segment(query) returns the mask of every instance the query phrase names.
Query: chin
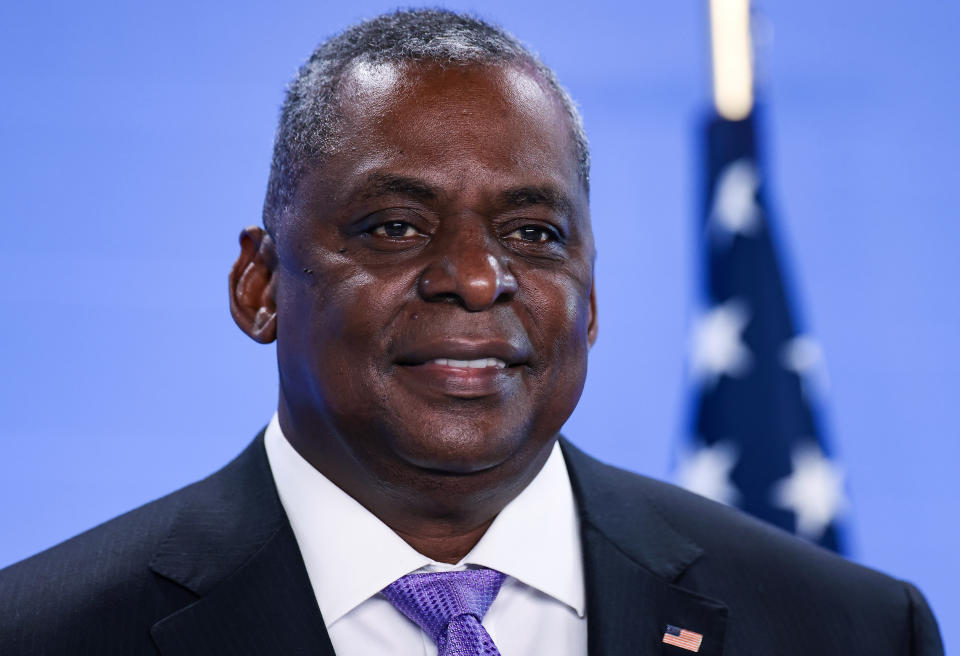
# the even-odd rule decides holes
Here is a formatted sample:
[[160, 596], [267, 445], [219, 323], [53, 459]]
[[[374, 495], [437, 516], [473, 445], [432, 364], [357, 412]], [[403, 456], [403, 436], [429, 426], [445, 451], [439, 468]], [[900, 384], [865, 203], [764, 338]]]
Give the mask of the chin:
[[423, 432], [394, 437], [394, 448], [400, 459], [417, 468], [429, 470], [439, 474], [460, 475], [476, 474], [495, 469], [518, 458], [522, 458], [531, 441], [524, 430], [503, 430], [493, 431], [464, 423], [454, 426], [423, 426]]

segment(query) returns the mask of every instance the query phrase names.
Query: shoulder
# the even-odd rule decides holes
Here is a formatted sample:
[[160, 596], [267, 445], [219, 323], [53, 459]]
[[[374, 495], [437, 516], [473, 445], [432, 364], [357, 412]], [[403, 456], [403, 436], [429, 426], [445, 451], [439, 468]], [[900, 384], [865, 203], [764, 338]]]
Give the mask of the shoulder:
[[[89, 651], [82, 646], [86, 635], [109, 622], [116, 635], [123, 633], [126, 627], [142, 626], [147, 619], [138, 616], [150, 613], [151, 584], [148, 563], [167, 533], [180, 507], [189, 500], [192, 490], [188, 487], [111, 520], [27, 559], [0, 571], [0, 653], [57, 653], [72, 641], [77, 654]], [[141, 652], [131, 642], [130, 653]], [[150, 640], [142, 629], [138, 634], [143, 639]]]
[[183, 523], [184, 517], [194, 517], [197, 508], [219, 504], [221, 500], [235, 494], [230, 489], [239, 487], [234, 472], [248, 451], [213, 475], [137, 508], [0, 571], [0, 653], [32, 654], [87, 653], [153, 653], [148, 628], [154, 622], [196, 599], [192, 591], [157, 574], [152, 564]]
[[[749, 563], [751, 569], [777, 568], [787, 563], [801, 564], [809, 576], [821, 571], [871, 580], [882, 586], [893, 579], [853, 563], [835, 554], [760, 521], [736, 509], [710, 500], [668, 483], [637, 474], [601, 462], [566, 444], [565, 451], [571, 476], [584, 510], [584, 521], [595, 524], [607, 533], [616, 532], [622, 525], [636, 525], [640, 521], [645, 526], [669, 527], [677, 537], [697, 545], [701, 554], [690, 567], [705, 559], [711, 564], [731, 566], [738, 563]], [[620, 541], [643, 540], [650, 535], [622, 533], [617, 536]]]
[[875, 640], [881, 635], [902, 648], [895, 653], [941, 654], [936, 623], [922, 595], [912, 585], [856, 563], [764, 523], [737, 510], [668, 484], [599, 462], [566, 443], [564, 449], [572, 481], [582, 507], [582, 519], [640, 559], [649, 551], [669, 554], [683, 551], [692, 555], [670, 572], [673, 584], [722, 602], [730, 610], [730, 639], [748, 644], [757, 622], [777, 628], [782, 637], [792, 637], [798, 645], [821, 634], [833, 632], [839, 641], [843, 632], [855, 638], [858, 632]]

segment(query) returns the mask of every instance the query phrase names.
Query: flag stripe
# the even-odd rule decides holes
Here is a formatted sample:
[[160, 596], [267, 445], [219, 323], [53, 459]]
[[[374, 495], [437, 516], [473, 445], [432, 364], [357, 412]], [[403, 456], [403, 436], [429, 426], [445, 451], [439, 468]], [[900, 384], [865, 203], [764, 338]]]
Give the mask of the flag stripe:
[[698, 652], [702, 642], [702, 635], [698, 633], [684, 629], [678, 629], [672, 626], [668, 626], [667, 630], [664, 634], [662, 640], [665, 643], [680, 647], [694, 652]]

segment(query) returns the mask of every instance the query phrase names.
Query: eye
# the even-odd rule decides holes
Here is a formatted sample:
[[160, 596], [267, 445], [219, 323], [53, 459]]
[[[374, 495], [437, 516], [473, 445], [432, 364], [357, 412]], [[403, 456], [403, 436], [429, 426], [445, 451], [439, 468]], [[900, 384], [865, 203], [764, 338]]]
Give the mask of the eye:
[[507, 239], [514, 239], [530, 243], [541, 243], [557, 240], [556, 232], [545, 227], [532, 225], [519, 228], [506, 235]]
[[402, 221], [391, 221], [375, 227], [371, 232], [377, 236], [395, 239], [413, 237], [419, 234], [419, 231], [410, 224]]

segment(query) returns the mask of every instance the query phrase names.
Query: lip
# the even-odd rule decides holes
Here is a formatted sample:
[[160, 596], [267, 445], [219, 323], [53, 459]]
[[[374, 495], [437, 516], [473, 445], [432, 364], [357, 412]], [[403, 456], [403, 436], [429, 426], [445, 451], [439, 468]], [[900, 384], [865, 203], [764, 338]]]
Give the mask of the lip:
[[435, 360], [450, 360], [469, 361], [487, 358], [493, 358], [502, 361], [508, 368], [527, 363], [530, 355], [529, 348], [522, 347], [504, 339], [443, 338], [414, 345], [402, 351], [395, 361], [398, 365], [409, 366], [425, 365]]
[[[446, 338], [416, 345], [405, 351], [396, 361], [404, 380], [411, 387], [431, 396], [451, 397], [463, 399], [478, 399], [488, 397], [509, 395], [519, 383], [529, 355], [529, 350], [517, 346], [505, 339], [454, 339]], [[499, 362], [490, 362], [485, 366], [464, 366], [465, 361], [475, 364], [484, 359], [492, 359]]]

